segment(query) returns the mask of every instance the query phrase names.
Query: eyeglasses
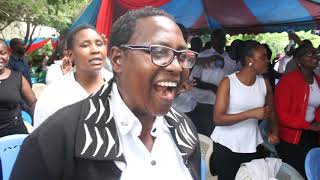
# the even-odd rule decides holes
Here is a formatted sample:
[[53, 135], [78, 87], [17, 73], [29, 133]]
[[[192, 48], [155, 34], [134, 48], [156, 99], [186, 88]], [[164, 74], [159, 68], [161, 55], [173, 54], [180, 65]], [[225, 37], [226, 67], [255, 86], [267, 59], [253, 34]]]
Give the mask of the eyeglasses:
[[166, 46], [160, 45], [134, 45], [124, 44], [126, 45], [121, 45], [120, 47], [129, 49], [134, 50], [143, 50], [149, 53], [150, 53], [152, 62], [156, 65], [163, 67], [167, 66], [173, 62], [175, 56], [176, 58], [177, 56], [178, 61], [182, 68], [187, 69], [189, 69], [193, 67], [197, 58], [198, 53], [190, 50], [181, 50], [179, 51]]

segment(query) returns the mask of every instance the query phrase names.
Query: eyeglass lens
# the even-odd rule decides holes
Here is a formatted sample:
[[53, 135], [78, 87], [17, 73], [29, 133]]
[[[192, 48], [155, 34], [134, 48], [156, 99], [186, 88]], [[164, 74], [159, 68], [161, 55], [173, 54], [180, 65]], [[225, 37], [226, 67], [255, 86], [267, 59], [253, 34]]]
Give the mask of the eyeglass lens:
[[[151, 56], [154, 64], [161, 66], [166, 66], [170, 64], [173, 60], [174, 57], [176, 53], [171, 49], [163, 46], [151, 46]], [[196, 54], [191, 51], [183, 51], [177, 53], [177, 58], [182, 68], [191, 68], [194, 64], [196, 58]]]

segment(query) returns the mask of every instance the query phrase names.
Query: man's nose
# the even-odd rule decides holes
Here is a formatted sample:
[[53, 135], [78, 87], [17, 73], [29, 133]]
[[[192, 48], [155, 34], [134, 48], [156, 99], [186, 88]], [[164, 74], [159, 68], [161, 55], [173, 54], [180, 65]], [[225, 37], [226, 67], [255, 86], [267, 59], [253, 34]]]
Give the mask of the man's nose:
[[174, 58], [172, 61], [167, 67], [168, 70], [177, 72], [181, 72], [183, 68], [182, 67], [178, 59], [177, 55], [176, 55], [172, 58]]

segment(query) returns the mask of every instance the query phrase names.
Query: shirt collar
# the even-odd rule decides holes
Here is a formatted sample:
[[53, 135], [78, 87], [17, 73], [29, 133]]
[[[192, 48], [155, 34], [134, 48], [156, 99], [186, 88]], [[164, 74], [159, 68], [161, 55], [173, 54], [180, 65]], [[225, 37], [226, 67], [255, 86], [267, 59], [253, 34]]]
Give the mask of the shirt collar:
[[[141, 132], [142, 128], [141, 122], [138, 119], [132, 112], [125, 103], [121, 97], [117, 88], [117, 85], [114, 84], [112, 88], [111, 95], [111, 102], [112, 106], [111, 106], [116, 125], [121, 135], [123, 136], [129, 133], [130, 133], [134, 136], [139, 136]], [[151, 130], [151, 135], [155, 137], [161, 132], [160, 130], [170, 133], [170, 132], [165, 122], [165, 120], [163, 116], [157, 116], [154, 122], [153, 126]]]

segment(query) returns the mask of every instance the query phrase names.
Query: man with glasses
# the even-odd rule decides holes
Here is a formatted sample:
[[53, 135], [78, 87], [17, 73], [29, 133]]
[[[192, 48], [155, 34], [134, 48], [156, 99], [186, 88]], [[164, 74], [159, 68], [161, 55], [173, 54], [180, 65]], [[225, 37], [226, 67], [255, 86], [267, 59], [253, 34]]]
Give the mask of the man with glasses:
[[197, 56], [195, 52], [188, 50], [181, 32], [171, 16], [157, 8], [147, 7], [142, 9], [128, 12], [114, 23], [111, 33], [109, 51], [114, 77], [108, 82], [96, 93], [84, 100], [61, 110], [53, 115], [27, 138], [23, 144], [12, 174], [11, 180], [26, 179], [61, 179], [65, 180], [70, 179], [84, 180], [91, 179], [179, 179], [183, 180], [192, 179], [200, 179], [200, 148], [197, 133], [193, 124], [184, 114], [180, 114], [171, 107], [173, 101], [180, 89], [181, 84], [187, 79], [190, 69], [194, 64]]

